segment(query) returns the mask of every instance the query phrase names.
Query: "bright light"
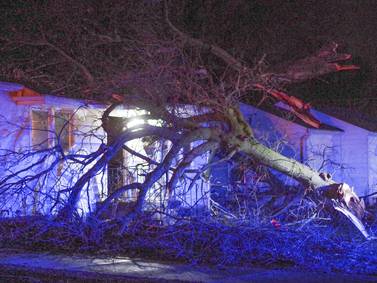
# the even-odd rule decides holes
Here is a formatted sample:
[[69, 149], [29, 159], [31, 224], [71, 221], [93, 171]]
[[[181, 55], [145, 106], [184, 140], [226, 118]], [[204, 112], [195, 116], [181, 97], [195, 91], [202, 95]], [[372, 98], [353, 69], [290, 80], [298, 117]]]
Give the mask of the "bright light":
[[111, 112], [111, 116], [118, 117], [130, 118], [134, 117], [136, 118], [137, 116], [144, 115], [147, 113], [145, 110], [135, 109], [125, 109], [119, 108], [121, 109], [115, 109]]
[[129, 128], [135, 127], [141, 125], [145, 124], [145, 120], [144, 119], [136, 118], [130, 118], [129, 122], [127, 122], [126, 127]]
[[154, 126], [161, 126], [163, 122], [159, 119], [143, 119], [142, 116], [144, 116], [148, 114], [148, 112], [144, 110], [136, 109], [115, 109], [111, 114], [111, 116], [116, 117], [120, 117], [125, 118], [125, 122], [124, 125], [125, 129], [130, 128], [136, 128], [134, 127], [140, 128], [140, 126], [147, 124]]

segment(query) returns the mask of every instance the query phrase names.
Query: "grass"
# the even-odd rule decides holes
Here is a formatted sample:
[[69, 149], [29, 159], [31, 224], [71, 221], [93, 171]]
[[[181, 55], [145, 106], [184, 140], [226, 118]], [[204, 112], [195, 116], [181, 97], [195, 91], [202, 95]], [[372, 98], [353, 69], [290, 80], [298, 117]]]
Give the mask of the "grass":
[[115, 221], [101, 222], [95, 220], [71, 222], [67, 223], [53, 221], [46, 217], [25, 217], [14, 219], [1, 219], [0, 224], [0, 247], [5, 248], [14, 248], [32, 251], [47, 251], [69, 254], [78, 253], [82, 254], [115, 256], [116, 255], [134, 256], [159, 260], [169, 260], [196, 264], [215, 265], [220, 267], [235, 266], [254, 266], [271, 268], [282, 267], [294, 267], [306, 270], [312, 270], [328, 272], [341, 272], [359, 274], [377, 275], [377, 241], [367, 241], [352, 227], [345, 225], [330, 226], [314, 221], [304, 226], [282, 226], [278, 229], [270, 225], [244, 225], [238, 224], [226, 225], [212, 219], [194, 219], [168, 226], [161, 226], [147, 218], [141, 220], [135, 223], [121, 236], [118, 232], [121, 224]]

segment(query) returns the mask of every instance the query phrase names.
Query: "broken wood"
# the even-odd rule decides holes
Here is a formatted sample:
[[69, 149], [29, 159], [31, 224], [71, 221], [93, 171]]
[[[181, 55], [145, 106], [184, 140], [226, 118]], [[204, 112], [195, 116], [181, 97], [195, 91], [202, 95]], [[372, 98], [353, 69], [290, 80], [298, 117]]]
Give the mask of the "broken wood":
[[[354, 65], [343, 66], [339, 62], [351, 59], [351, 55], [337, 52], [338, 44], [333, 42], [325, 46], [314, 55], [279, 66], [274, 66], [269, 70], [256, 75], [253, 69], [246, 66], [220, 47], [205, 43], [201, 40], [194, 38], [179, 29], [169, 20], [167, 2], [165, 0], [165, 21], [174, 33], [188, 44], [195, 47], [203, 48], [222, 60], [229, 67], [246, 77], [248, 84], [254, 88], [261, 89], [276, 99], [288, 105], [296, 116], [312, 127], [319, 128], [320, 122], [309, 112], [310, 105], [296, 97], [290, 96], [280, 90], [284, 85], [301, 82], [334, 72], [360, 69]], [[237, 149], [249, 155], [257, 161], [292, 177], [312, 189], [324, 192], [323, 197], [342, 203], [344, 207], [334, 206], [334, 208], [346, 215], [368, 240], [370, 238], [361, 220], [365, 209], [356, 194], [344, 183], [338, 184], [334, 181], [323, 179], [320, 173], [293, 159], [286, 157], [256, 141], [253, 136], [244, 132], [243, 128], [248, 123], [240, 123], [243, 119], [242, 114], [238, 115], [236, 109], [228, 112], [228, 118], [234, 133], [223, 143], [228, 143], [229, 148]], [[234, 137], [244, 137], [238, 140]], [[237, 126], [237, 123], [243, 124]]]

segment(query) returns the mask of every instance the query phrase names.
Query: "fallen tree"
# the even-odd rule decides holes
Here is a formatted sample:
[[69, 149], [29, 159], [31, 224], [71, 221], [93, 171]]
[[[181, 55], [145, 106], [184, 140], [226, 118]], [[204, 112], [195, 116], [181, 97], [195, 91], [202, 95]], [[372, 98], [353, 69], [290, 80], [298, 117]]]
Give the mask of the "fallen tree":
[[[25, 39], [19, 35], [14, 38], [7, 39], [9, 46], [45, 48], [59, 57], [78, 74], [73, 80], [74, 89], [86, 93], [90, 93], [98, 99], [104, 96], [112, 102], [102, 116], [102, 127], [109, 134], [113, 131], [109, 118], [119, 105], [143, 110], [144, 114], [133, 118], [143, 119], [146, 123], [121, 129], [109, 144], [103, 144], [96, 152], [80, 157], [74, 154], [57, 154], [55, 162], [51, 163], [50, 169], [56, 167], [60, 161], [79, 161], [87, 169], [69, 189], [65, 190], [68, 198], [60, 203], [57, 219], [70, 219], [74, 216], [81, 194], [95, 175], [105, 171], [108, 164], [121, 150], [144, 160], [150, 168], [142, 182], [135, 182], [114, 189], [97, 212], [99, 216], [126, 191], [133, 189], [138, 191], [136, 203], [130, 212], [123, 219], [123, 230], [142, 214], [147, 194], [163, 176], [168, 176], [165, 182], [166, 197], [165, 202], [169, 202], [169, 198], [188, 169], [193, 160], [207, 154], [211, 157], [220, 151], [226, 160], [240, 153], [253, 162], [275, 169], [299, 181], [305, 193], [314, 193], [318, 199], [324, 200], [351, 220], [366, 238], [370, 238], [362, 223], [365, 208], [356, 194], [344, 183], [326, 178], [326, 173], [316, 171], [267, 147], [257, 140], [239, 108], [239, 102], [252, 92], [260, 91], [288, 105], [294, 114], [310, 126], [317, 128], [322, 123], [310, 114], [310, 105], [296, 97], [290, 96], [283, 90], [289, 84], [300, 82], [333, 72], [358, 69], [354, 65], [343, 66], [337, 63], [351, 58], [350, 54], [337, 54], [337, 43], [329, 44], [312, 56], [281, 66], [265, 68], [260, 64], [250, 67], [237, 59], [222, 48], [192, 37], [179, 29], [169, 19], [168, 6], [165, 1], [164, 13], [152, 24], [157, 25], [158, 33], [151, 29], [146, 32], [138, 24], [135, 39], [123, 38], [115, 29], [113, 36], [105, 36], [89, 25], [86, 30], [92, 40], [77, 43], [84, 53], [69, 54], [59, 47], [59, 40], [52, 36], [53, 30], [42, 30]], [[169, 141], [170, 146], [160, 161], [127, 148], [127, 142], [142, 138]], [[101, 54], [107, 71], [103, 74], [84, 65], [91, 65], [91, 49], [100, 52], [104, 48], [109, 48]], [[55, 67], [56, 75], [48, 69], [49, 85], [64, 87], [56, 83], [61, 77], [65, 77], [71, 72]], [[111, 56], [122, 48], [130, 52], [128, 58], [119, 62]], [[197, 173], [198, 178], [205, 178], [205, 174], [216, 161], [209, 159], [207, 164]], [[213, 55], [219, 62], [205, 64], [202, 53]], [[29, 180], [25, 180], [19, 183], [21, 189]], [[9, 187], [6, 178], [0, 183]], [[23, 170], [12, 174], [22, 175]], [[124, 67], [126, 61], [132, 67]], [[166, 25], [170, 31], [164, 33]], [[38, 178], [47, 173], [42, 171]], [[70, 43], [64, 42], [67, 49]], [[190, 149], [182, 154], [184, 148]], [[101, 39], [100, 43], [92, 38]]]

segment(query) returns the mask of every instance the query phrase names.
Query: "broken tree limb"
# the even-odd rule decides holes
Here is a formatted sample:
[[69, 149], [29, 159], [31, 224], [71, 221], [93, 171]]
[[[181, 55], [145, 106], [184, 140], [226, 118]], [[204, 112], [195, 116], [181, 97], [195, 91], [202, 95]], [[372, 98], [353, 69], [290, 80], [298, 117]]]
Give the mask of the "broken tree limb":
[[310, 112], [310, 104], [306, 103], [302, 100], [296, 97], [287, 95], [286, 93], [271, 88], [267, 88], [263, 85], [258, 83], [254, 85], [257, 89], [260, 89], [271, 95], [277, 99], [281, 101], [290, 107], [292, 112], [299, 118], [307, 124], [315, 128], [320, 128], [321, 122], [313, 116]]
[[[242, 115], [237, 109], [228, 109], [229, 120], [231, 124], [232, 134], [226, 138], [229, 147], [245, 153], [258, 162], [263, 164], [295, 179], [304, 185], [304, 187], [309, 188], [317, 193], [318, 198], [324, 198], [330, 200], [335, 200], [343, 204], [348, 212], [346, 215], [365, 237], [365, 228], [362, 222], [365, 209], [363, 203], [348, 185], [344, 183], [338, 183], [331, 179], [330, 175], [319, 172], [294, 159], [285, 156], [267, 147], [255, 139], [252, 135], [252, 131], [247, 130], [250, 126], [247, 124]], [[343, 211], [334, 206], [335, 209], [341, 212]], [[350, 213], [355, 217], [348, 217]], [[365, 238], [369, 239], [369, 236]]]
[[211, 44], [205, 43], [201, 40], [192, 37], [178, 29], [175, 25], [173, 25], [169, 18], [167, 1], [165, 0], [164, 3], [164, 12], [165, 20], [168, 25], [173, 32], [177, 34], [180, 38], [186, 42], [186, 43], [196, 47], [201, 48], [210, 52], [214, 55], [220, 58], [231, 68], [235, 70], [240, 72], [248, 69], [238, 60], [236, 58], [220, 47]]
[[177, 28], [169, 19], [167, 1], [164, 2], [165, 21], [173, 32], [188, 44], [195, 47], [207, 50], [215, 56], [221, 59], [227, 66], [240, 73], [247, 74], [247, 78], [248, 84], [255, 88], [262, 90], [276, 99], [290, 106], [292, 113], [307, 124], [315, 128], [319, 128], [321, 123], [309, 112], [311, 105], [296, 97], [287, 95], [286, 93], [281, 91], [281, 88], [286, 85], [305, 81], [334, 72], [356, 70], [360, 68], [355, 65], [342, 65], [338, 62], [346, 61], [353, 57], [349, 54], [337, 52], [339, 45], [334, 42], [324, 46], [319, 51], [312, 55], [305, 58], [271, 67], [270, 69], [260, 73], [255, 73], [254, 69], [249, 67], [220, 47], [205, 42], [199, 39], [194, 38]]
[[349, 54], [341, 53], [336, 52], [339, 46], [336, 42], [333, 42], [323, 47], [315, 54], [308, 57], [276, 66], [272, 66], [269, 71], [262, 75], [265, 79], [273, 81], [273, 85], [283, 85], [302, 82], [334, 72], [356, 70], [360, 68], [355, 65], [341, 65], [338, 62], [349, 60], [353, 57]]
[[365, 209], [362, 202], [348, 185], [344, 183], [337, 184], [333, 179], [323, 179], [320, 173], [301, 163], [296, 160], [286, 157], [277, 152], [274, 151], [260, 143], [251, 137], [250, 139], [241, 144], [240, 149], [244, 152], [265, 165], [292, 177], [293, 178], [314, 190], [318, 191], [319, 195], [331, 200], [335, 209], [345, 215], [364, 236], [368, 240], [374, 238], [368, 234], [362, 221]]
[[155, 135], [168, 139], [174, 142], [179, 135], [178, 133], [172, 132], [167, 128], [161, 128], [147, 125], [144, 129], [139, 131], [133, 132], [131, 127], [131, 131], [126, 131], [115, 140], [111, 145], [104, 148], [98, 154], [98, 159], [92, 167], [84, 174], [78, 179], [76, 183], [72, 186], [70, 194], [65, 205], [59, 212], [57, 216], [58, 219], [70, 219], [72, 216], [80, 197], [81, 192], [83, 188], [95, 175], [106, 167], [108, 163], [111, 158], [116, 155], [118, 151], [122, 149], [124, 144], [128, 141], [132, 140], [146, 136]]

